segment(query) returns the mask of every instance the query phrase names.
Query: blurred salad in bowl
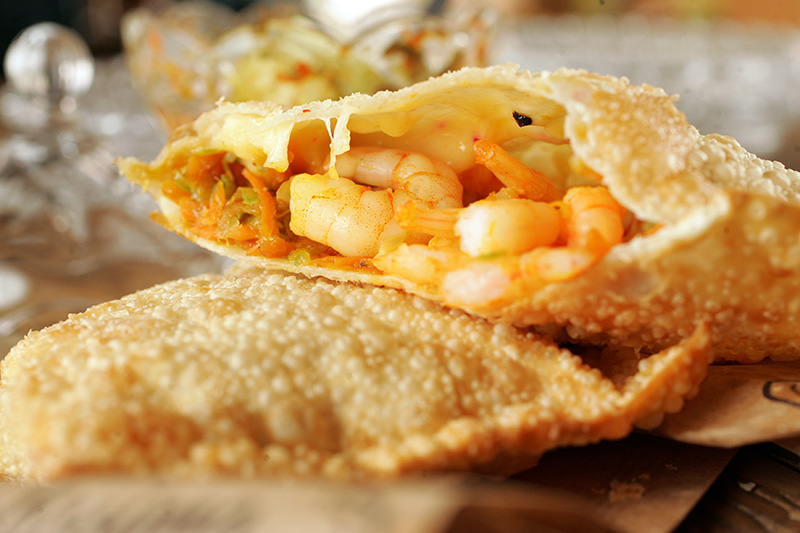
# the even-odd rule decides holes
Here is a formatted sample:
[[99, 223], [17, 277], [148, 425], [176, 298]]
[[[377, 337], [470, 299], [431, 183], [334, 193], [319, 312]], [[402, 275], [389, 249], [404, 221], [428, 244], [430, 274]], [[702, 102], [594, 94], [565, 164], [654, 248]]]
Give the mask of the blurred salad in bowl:
[[133, 81], [169, 129], [195, 118], [221, 98], [231, 101], [267, 100], [290, 106], [315, 100], [334, 99], [354, 92], [371, 93], [384, 89], [395, 89], [464, 66], [485, 64], [487, 36], [491, 17], [487, 12], [460, 13], [456, 15], [432, 13], [418, 2], [387, 1], [344, 18], [335, 0], [309, 0], [301, 6], [277, 6], [257, 3], [237, 12], [221, 4], [198, 0], [173, 3], [159, 13], [142, 8], [127, 13], [122, 22], [123, 46]]

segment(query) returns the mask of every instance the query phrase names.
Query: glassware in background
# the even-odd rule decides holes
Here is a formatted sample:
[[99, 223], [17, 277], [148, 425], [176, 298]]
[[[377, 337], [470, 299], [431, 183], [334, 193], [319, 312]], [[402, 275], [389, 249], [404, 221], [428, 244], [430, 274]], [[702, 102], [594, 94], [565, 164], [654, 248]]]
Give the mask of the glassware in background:
[[345, 10], [334, 0], [309, 0], [302, 9], [296, 4], [267, 7], [257, 2], [239, 13], [217, 3], [193, 0], [173, 4], [158, 14], [143, 8], [126, 13], [122, 25], [123, 45], [132, 76], [146, 99], [170, 128], [193, 119], [223, 97], [230, 101], [261, 99], [291, 105], [341, 96], [355, 92], [373, 93], [382, 89], [395, 89], [460, 66], [484, 64], [489, 19], [486, 11], [460, 11], [457, 15], [445, 16], [428, 12], [429, 2], [407, 1], [378, 2], [357, 13]]
[[[112, 164], [114, 153], [107, 139], [84, 127], [83, 98], [94, 82], [95, 63], [84, 41], [73, 31], [53, 23], [39, 23], [22, 32], [9, 47], [4, 64], [8, 85], [0, 96], [0, 357], [31, 328], [41, 328], [91, 305], [176, 277], [219, 268], [218, 261], [152, 223], [146, 215], [155, 206], [118, 175]], [[94, 117], [98, 128], [108, 127], [101, 117]]]

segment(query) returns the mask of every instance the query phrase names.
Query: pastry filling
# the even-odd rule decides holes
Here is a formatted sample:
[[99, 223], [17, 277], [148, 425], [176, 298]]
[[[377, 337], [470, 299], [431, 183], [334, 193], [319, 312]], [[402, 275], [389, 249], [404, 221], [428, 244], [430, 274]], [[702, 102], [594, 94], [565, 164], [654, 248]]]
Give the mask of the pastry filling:
[[[288, 167], [284, 172], [266, 168], [225, 151], [210, 150], [191, 152], [162, 186], [162, 194], [179, 208], [184, 231], [211, 242], [241, 247], [248, 255], [287, 259], [297, 265], [331, 266], [395, 275], [445, 294], [445, 300], [455, 303], [491, 302], [493, 291], [500, 294], [509, 283], [543, 284], [575, 278], [595, 264], [613, 247], [647, 230], [647, 224], [636, 219], [611, 196], [600, 175], [576, 158], [563, 134], [563, 111], [541, 120], [515, 111], [495, 130], [495, 140], [478, 132], [464, 135], [465, 125], [456, 123], [459, 143], [428, 150], [413, 127], [406, 135], [391, 136], [373, 128], [360, 133], [354, 128], [349, 151], [330, 157], [330, 138], [320, 121], [297, 124], [289, 144]], [[480, 288], [473, 280], [482, 279]]]

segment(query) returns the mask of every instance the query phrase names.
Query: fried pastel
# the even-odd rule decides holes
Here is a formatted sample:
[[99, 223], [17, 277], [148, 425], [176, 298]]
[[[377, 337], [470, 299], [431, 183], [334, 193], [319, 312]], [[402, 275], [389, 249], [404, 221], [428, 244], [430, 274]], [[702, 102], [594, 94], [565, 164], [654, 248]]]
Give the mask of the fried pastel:
[[[361, 95], [285, 109], [266, 103], [225, 104], [178, 130], [155, 161], [119, 160], [121, 172], [151, 193], [160, 203], [162, 224], [209, 249], [245, 262], [307, 274], [399, 288], [498, 322], [539, 328], [543, 332], [574, 341], [658, 351], [688, 336], [700, 322], [711, 323], [716, 358], [746, 362], [800, 356], [800, 258], [799, 173], [747, 153], [735, 140], [717, 135], [701, 135], [674, 106], [674, 98], [652, 86], [631, 86], [626, 80], [564, 69], [538, 75], [506, 65], [457, 71], [395, 92]], [[447, 165], [458, 178], [462, 191], [442, 172], [428, 173], [444, 200], [420, 192], [411, 181], [394, 181], [400, 164], [391, 170], [391, 186], [375, 186], [374, 177], [344, 179], [347, 157], [365, 162], [376, 149], [382, 150], [382, 165], [396, 152], [419, 154]], [[511, 216], [511, 225], [494, 224], [502, 215], [488, 209], [500, 205], [505, 209], [536, 200], [545, 207]], [[452, 221], [479, 208], [453, 209], [484, 197], [483, 211], [460, 226]], [[569, 204], [571, 192], [587, 192], [587, 184], [606, 196]], [[532, 170], [511, 169], [509, 177], [489, 166], [514, 166], [505, 153]], [[593, 222], [580, 233], [579, 215], [588, 200]], [[404, 195], [416, 198], [412, 203], [398, 201]]]
[[9, 478], [44, 481], [84, 474], [119, 473], [194, 477], [212, 475], [262, 476], [267, 475], [323, 476], [340, 479], [377, 478], [433, 470], [521, 468], [552, 447], [624, 437], [635, 424], [649, 427], [658, 424], [663, 414], [681, 409], [685, 399], [696, 392], [710, 362], [709, 332], [702, 328], [683, 343], [639, 362], [638, 371], [617, 383], [584, 364], [579, 357], [535, 336], [505, 325], [492, 324], [401, 291], [246, 269], [234, 274], [208, 275], [166, 283], [96, 307], [23, 339], [2, 362], [0, 391], [0, 473]]

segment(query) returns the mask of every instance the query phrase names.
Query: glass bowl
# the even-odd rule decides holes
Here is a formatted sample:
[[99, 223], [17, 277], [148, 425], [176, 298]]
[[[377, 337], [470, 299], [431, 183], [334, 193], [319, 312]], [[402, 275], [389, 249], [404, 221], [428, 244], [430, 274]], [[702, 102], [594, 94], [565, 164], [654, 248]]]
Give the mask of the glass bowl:
[[229, 101], [267, 100], [290, 106], [315, 100], [334, 99], [354, 92], [371, 93], [384, 89], [395, 89], [462, 66], [485, 64], [487, 35], [491, 16], [485, 11], [460, 14], [456, 16], [432, 15], [416, 4], [404, 3], [377, 9], [345, 25], [327, 24], [294, 7], [267, 7], [255, 4], [240, 13], [213, 2], [188, 1], [174, 4], [158, 14], [142, 8], [127, 13], [122, 22], [123, 46], [131, 76], [147, 102], [163, 120], [169, 129], [193, 119], [223, 98]]

